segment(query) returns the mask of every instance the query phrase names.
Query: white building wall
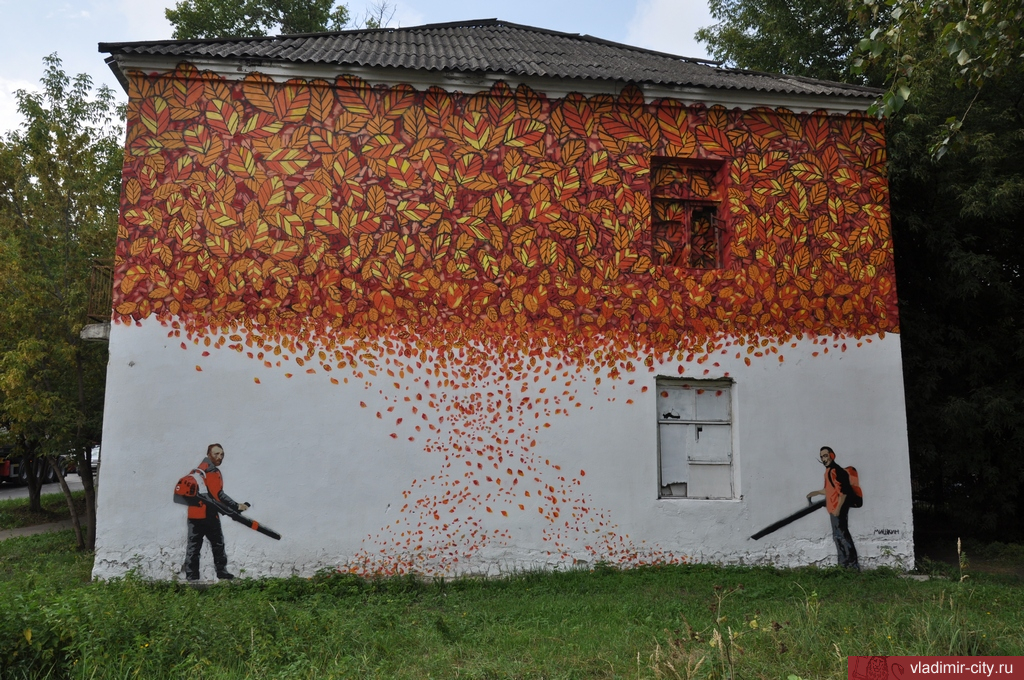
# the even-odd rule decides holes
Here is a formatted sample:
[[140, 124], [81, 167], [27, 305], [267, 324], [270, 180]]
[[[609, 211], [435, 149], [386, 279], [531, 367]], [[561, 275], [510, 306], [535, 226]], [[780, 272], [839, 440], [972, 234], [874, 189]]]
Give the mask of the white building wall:
[[[520, 492], [532, 484], [527, 474], [515, 495], [487, 506], [458, 508], [453, 517], [470, 514], [481, 532], [508, 534], [473, 548], [471, 538], [453, 545], [469, 554], [457, 563], [417, 562], [416, 571], [497, 574], [515, 569], [558, 568], [602, 559], [601, 548], [588, 550], [601, 535], [637, 551], [636, 563], [658, 558], [729, 564], [828, 565], [837, 563], [826, 512], [818, 511], [756, 542], [749, 535], [804, 506], [806, 492], [823, 487], [823, 469], [817, 458], [821, 445], [834, 447], [839, 465], [858, 467], [865, 506], [851, 511], [849, 524], [863, 566], [913, 564], [910, 480], [899, 335], [880, 337], [821, 342], [805, 339], [783, 347], [783, 363], [774, 354], [745, 363], [746, 351], [735, 347], [702, 363], [660, 365], [596, 385], [592, 371], [572, 376], [577, 398], [532, 436], [537, 442], [528, 455], [545, 485], [564, 475], [569, 489], [585, 502], [587, 513], [563, 531], [560, 550], [543, 533], [562, 528], [571, 508], [555, 523], [537, 511], [536, 494], [525, 500]], [[406, 503], [438, 491], [446, 452], [423, 449], [429, 432], [414, 432], [405, 390], [383, 373], [357, 381], [351, 373], [286, 373], [224, 348], [202, 358], [202, 346], [183, 350], [164, 326], [151, 318], [136, 326], [114, 325], [111, 333], [94, 577], [111, 579], [133, 569], [145, 578], [179, 578], [185, 550], [185, 508], [172, 502], [174, 483], [202, 460], [209, 443], [223, 444], [225, 491], [237, 501], [253, 504], [248, 514], [282, 534], [280, 542], [223, 519], [230, 570], [245, 576], [310, 575], [323, 568], [346, 568], [360, 556], [398, 552], [388, 534], [417, 524]], [[733, 379], [735, 500], [658, 499], [655, 381], [658, 376]], [[203, 577], [214, 575], [208, 548], [203, 548]], [[540, 382], [529, 385], [526, 395], [539, 396]]]

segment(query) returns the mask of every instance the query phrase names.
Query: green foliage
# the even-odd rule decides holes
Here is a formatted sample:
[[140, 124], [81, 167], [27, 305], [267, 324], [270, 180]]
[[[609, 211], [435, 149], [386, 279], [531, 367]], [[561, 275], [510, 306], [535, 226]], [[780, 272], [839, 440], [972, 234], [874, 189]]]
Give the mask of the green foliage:
[[[871, 64], [884, 64], [889, 74], [887, 91], [876, 109], [882, 116], [898, 112], [911, 96], [930, 86], [930, 81], [939, 76], [959, 89], [966, 89], [978, 96], [986, 84], [1020, 71], [1024, 56], [1024, 37], [1020, 31], [1024, 18], [1024, 7], [1019, 0], [985, 0], [973, 3], [969, 0], [860, 0], [858, 7], [861, 16], [887, 15], [888, 19], [872, 30], [861, 40], [855, 66], [862, 69]], [[932, 150], [940, 157], [945, 153], [951, 140], [959, 133], [971, 106], [971, 101], [943, 122], [944, 135]]]
[[[35, 512], [30, 509], [28, 499], [24, 498], [0, 500], [0, 531], [61, 521], [70, 519], [70, 513], [65, 497], [61, 494], [47, 494], [40, 497], [42, 512]], [[80, 513], [85, 511], [84, 498], [84, 492], [78, 490], [71, 495]]]
[[68, 533], [0, 541], [0, 673], [0, 677], [145, 678], [343, 677], [411, 678], [434, 677], [669, 678], [780, 677], [791, 671], [807, 678], [845, 678], [847, 654], [946, 654], [965, 649], [988, 655], [1016, 654], [1024, 644], [1024, 594], [1019, 581], [1001, 584], [980, 575], [966, 583], [907, 580], [891, 571], [852, 573], [847, 570], [679, 567], [516, 574], [499, 580], [366, 579], [326, 572], [309, 579], [236, 580], [201, 590], [175, 583], [148, 583], [136, 577], [88, 584], [89, 560], [72, 550]]
[[[1024, 149], [1024, 62], [998, 67], [983, 84], [965, 72], [963, 80], [952, 78], [947, 57], [933, 45], [949, 27], [938, 21], [913, 28], [922, 43], [905, 42], [903, 57], [914, 97], [888, 109], [901, 108], [889, 125], [890, 180], [912, 468], [918, 513], [975, 536], [1009, 539], [1020, 538], [1024, 508], [1024, 469], [1018, 463], [1024, 448], [1024, 372], [1018, 359], [1024, 356], [1024, 320], [1020, 305], [1024, 291], [1020, 270], [1024, 250], [1018, 231], [1024, 214], [1024, 174], [1019, 161]], [[927, 14], [915, 14], [916, 22], [941, 8], [935, 2]], [[909, 21], [899, 10], [896, 4], [893, 21]], [[949, 125], [956, 125], [957, 136], [949, 136]], [[901, 28], [905, 41], [912, 23]]]
[[[39, 440], [45, 453], [61, 454], [99, 437], [102, 384], [106, 355], [102, 348], [86, 347], [77, 335], [85, 322], [88, 287], [93, 259], [112, 257], [116, 227], [121, 161], [120, 141], [113, 93], [104, 87], [93, 93], [89, 76], [67, 77], [57, 56], [47, 57], [42, 93], [18, 92], [19, 108], [27, 123], [0, 142], [0, 296], [5, 300], [0, 312], [0, 415], [12, 436]], [[79, 400], [79, 377], [89, 381], [85, 406]]]
[[[1021, 308], [1024, 290], [1020, 267], [1024, 254], [1019, 228], [1024, 216], [1024, 173], [1019, 160], [1024, 152], [1024, 122], [1021, 95], [1024, 90], [1024, 71], [1017, 69], [974, 93], [956, 87], [941, 69], [919, 74], [915, 97], [889, 124], [890, 180], [912, 470], [918, 511], [973, 536], [1014, 540], [1020, 537], [1024, 510], [1024, 468], [1019, 464], [1024, 443], [1024, 320]], [[948, 155], [937, 161], [931, 152], [937, 128], [970, 105], [972, 111]]]
[[82, 463], [91, 443], [100, 440], [107, 351], [105, 345], [86, 345], [78, 335], [86, 320], [88, 289], [94, 259], [113, 257], [122, 159], [119, 111], [109, 88], [93, 89], [88, 75], [71, 78], [64, 73], [56, 54], [46, 58], [42, 93], [17, 92], [23, 126], [0, 141], [0, 297], [4, 302], [0, 307], [0, 423], [17, 453], [26, 456], [78, 453]]
[[[1024, 153], [1024, 43], [1019, 36], [1024, 10], [1018, 0], [975, 3], [932, 0], [863, 0], [852, 16], [843, 2], [818, 4], [821, 37], [801, 22], [812, 16], [810, 8], [765, 0], [717, 0], [710, 5], [719, 25], [700, 32], [717, 57], [748, 68], [819, 77], [837, 77], [857, 47], [854, 63], [869, 83], [890, 86], [877, 110], [894, 114], [888, 125], [890, 187], [914, 496], [917, 515], [986, 538], [1020, 539], [1024, 525], [1024, 468], [1018, 463], [1024, 448], [1024, 346], [1024, 278], [1020, 277], [1024, 251], [1018, 228], [1024, 216], [1024, 174], [1019, 161]], [[859, 30], [871, 35], [858, 46], [854, 36]], [[834, 34], [837, 48], [820, 43]]]
[[850, 16], [847, 0], [709, 0], [710, 14], [719, 22], [713, 26], [701, 28], [696, 35], [697, 39], [708, 45], [713, 56], [741, 68], [844, 82], [869, 82], [869, 75], [853, 76], [850, 70], [854, 52], [865, 30], [858, 20]]
[[333, 0], [244, 0], [237, 2], [226, 0], [180, 0], [173, 9], [169, 8], [165, 11], [166, 17], [174, 27], [173, 38], [180, 39], [245, 37], [264, 36], [276, 28], [282, 34], [299, 34], [341, 30], [349, 23], [348, 8], [342, 4], [335, 6]]

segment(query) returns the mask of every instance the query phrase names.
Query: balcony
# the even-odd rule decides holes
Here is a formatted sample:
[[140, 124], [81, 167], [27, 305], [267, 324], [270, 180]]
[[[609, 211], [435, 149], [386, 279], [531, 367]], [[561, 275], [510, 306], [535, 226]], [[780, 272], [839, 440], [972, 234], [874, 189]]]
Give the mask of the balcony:
[[88, 322], [80, 332], [80, 336], [84, 341], [93, 342], [107, 342], [109, 338], [113, 295], [113, 266], [111, 261], [98, 260], [93, 262], [89, 287], [86, 316]]

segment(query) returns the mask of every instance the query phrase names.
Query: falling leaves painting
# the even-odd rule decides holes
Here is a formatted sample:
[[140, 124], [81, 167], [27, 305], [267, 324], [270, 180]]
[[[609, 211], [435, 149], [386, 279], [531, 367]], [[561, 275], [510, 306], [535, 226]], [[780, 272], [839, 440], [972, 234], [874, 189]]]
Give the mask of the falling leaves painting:
[[474, 95], [400, 85], [373, 87], [357, 78], [278, 82], [254, 73], [236, 82], [184, 65], [165, 75], [134, 74], [131, 80], [121, 219], [117, 243], [114, 320], [127, 326], [154, 317], [185, 351], [242, 353], [258, 370], [319, 377], [375, 395], [361, 416], [389, 421], [392, 439], [411, 442], [438, 463], [435, 475], [408, 482], [399, 518], [368, 537], [348, 568], [364, 573], [451, 572], [486, 548], [513, 542], [517, 515], [530, 512], [544, 521], [542, 541], [550, 554], [629, 564], [680, 561], [683, 555], [629, 539], [587, 490], [586, 469], [566, 469], [542, 444], [545, 429], [582, 408], [603, 381], [633, 380], [667, 361], [706, 361], [715, 354], [753, 347], [760, 361], [794, 338], [855, 338], [898, 332], [882, 123], [863, 116], [681, 105], [671, 100], [646, 101], [635, 87], [610, 95], [547, 97], [524, 86], [512, 89], [502, 82]]

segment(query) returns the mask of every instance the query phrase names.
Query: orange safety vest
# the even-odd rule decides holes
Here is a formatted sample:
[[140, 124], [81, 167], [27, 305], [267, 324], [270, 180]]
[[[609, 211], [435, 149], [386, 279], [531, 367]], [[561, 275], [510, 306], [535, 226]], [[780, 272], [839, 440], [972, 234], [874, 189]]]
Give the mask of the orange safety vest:
[[837, 474], [838, 465], [833, 464], [826, 469], [825, 474], [826, 508], [829, 513], [833, 513], [837, 511], [840, 505], [840, 495], [842, 495], [842, 487]]
[[[223, 479], [219, 469], [210, 465], [208, 461], [204, 460], [197, 469], [203, 473], [203, 478], [208, 491], [211, 496], [216, 499], [220, 499], [223, 489]], [[201, 501], [196, 505], [187, 507], [187, 515], [189, 519], [203, 519], [207, 518], [207, 507], [205, 503]]]

